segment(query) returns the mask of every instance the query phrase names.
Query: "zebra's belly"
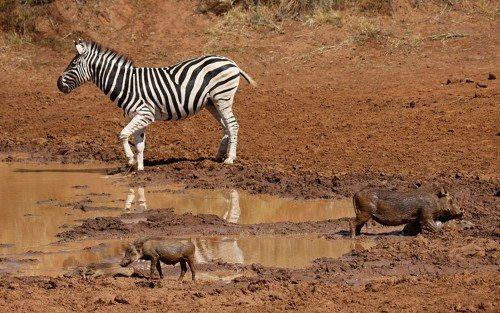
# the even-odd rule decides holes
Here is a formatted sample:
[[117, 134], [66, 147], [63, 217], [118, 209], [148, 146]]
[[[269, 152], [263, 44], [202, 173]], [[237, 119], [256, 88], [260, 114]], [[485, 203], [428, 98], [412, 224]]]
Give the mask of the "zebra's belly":
[[170, 108], [170, 115], [169, 112], [165, 106], [161, 107], [157, 107], [155, 111], [155, 120], [164, 121], [177, 120], [181, 120], [194, 115], [198, 113], [204, 108], [205, 108], [206, 102], [205, 100], [205, 103], [202, 103], [196, 107], [196, 109], [192, 108], [192, 107], [187, 110], [183, 109], [179, 109], [179, 113], [172, 105]]

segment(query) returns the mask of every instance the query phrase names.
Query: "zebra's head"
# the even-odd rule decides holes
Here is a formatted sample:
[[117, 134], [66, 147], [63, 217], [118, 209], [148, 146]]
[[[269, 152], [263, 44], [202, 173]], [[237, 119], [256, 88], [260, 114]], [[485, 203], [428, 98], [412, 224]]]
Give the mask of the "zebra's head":
[[79, 39], [74, 42], [77, 53], [76, 55], [69, 64], [66, 69], [59, 78], [57, 82], [58, 89], [62, 92], [67, 94], [78, 87], [91, 78], [90, 55], [91, 43]]

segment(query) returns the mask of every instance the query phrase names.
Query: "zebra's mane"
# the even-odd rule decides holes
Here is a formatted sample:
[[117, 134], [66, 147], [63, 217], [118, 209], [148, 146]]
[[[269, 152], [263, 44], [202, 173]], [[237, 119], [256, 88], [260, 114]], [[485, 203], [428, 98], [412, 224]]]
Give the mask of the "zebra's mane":
[[123, 60], [123, 64], [132, 66], [134, 65], [133, 60], [124, 54], [113, 49], [105, 47], [98, 43], [91, 41], [89, 41], [90, 46], [98, 51], [99, 54], [110, 53], [121, 58]]

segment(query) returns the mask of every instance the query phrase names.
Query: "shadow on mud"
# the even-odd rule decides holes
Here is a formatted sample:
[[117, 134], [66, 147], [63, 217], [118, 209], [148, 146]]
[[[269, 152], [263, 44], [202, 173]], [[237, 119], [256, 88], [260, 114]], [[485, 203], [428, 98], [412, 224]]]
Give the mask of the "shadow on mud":
[[84, 168], [78, 169], [59, 169], [55, 168], [51, 169], [52, 168], [36, 169], [29, 169], [21, 168], [13, 170], [13, 172], [22, 173], [66, 173], [64, 172], [71, 173], [94, 173], [107, 174], [105, 173], [111, 169], [108, 167], [106, 168], [94, 168], [88, 169]]
[[[409, 235], [405, 235], [399, 230], [393, 230], [395, 231], [381, 232], [377, 232], [373, 233], [369, 232], [362, 232], [362, 236], [372, 237], [385, 236], [408, 236], [412, 237]], [[335, 233], [331, 234], [334, 235], [341, 237], [350, 237], [350, 232], [347, 230], [342, 230]]]
[[207, 157], [201, 157], [193, 159], [185, 158], [177, 158], [173, 157], [173, 158], [162, 159], [148, 160], [144, 160], [144, 165], [147, 166], [154, 166], [167, 165], [184, 162], [190, 162], [195, 163], [204, 161], [208, 160], [216, 162], [217, 161], [213, 158]]

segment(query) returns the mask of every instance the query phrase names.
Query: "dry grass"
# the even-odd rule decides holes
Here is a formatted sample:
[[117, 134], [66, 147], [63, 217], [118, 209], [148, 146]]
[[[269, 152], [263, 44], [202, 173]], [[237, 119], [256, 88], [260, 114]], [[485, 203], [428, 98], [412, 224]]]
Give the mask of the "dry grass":
[[[208, 51], [225, 51], [231, 47], [221, 47], [226, 40], [220, 40], [235, 35], [249, 36], [251, 30], [263, 29], [283, 33], [287, 20], [294, 20], [300, 22], [309, 27], [319, 27], [323, 25], [329, 25], [339, 28], [338, 34], [343, 34], [339, 38], [343, 49], [349, 46], [359, 46], [368, 45], [385, 49], [389, 52], [396, 51], [411, 53], [417, 50], [428, 41], [438, 41], [447, 42], [465, 36], [464, 34], [453, 32], [430, 34], [418, 34], [406, 29], [392, 21], [392, 14], [405, 0], [364, 0], [199, 0], [201, 11], [206, 13], [210, 12], [220, 15], [219, 21], [209, 32], [211, 39], [208, 45]], [[476, 18], [496, 18], [498, 11], [498, 1], [490, 0], [406, 0], [408, 6], [401, 6], [407, 9], [423, 10], [432, 16], [438, 12], [442, 14], [453, 11], [459, 11], [469, 14], [474, 14]], [[338, 44], [327, 45], [328, 50], [339, 48]]]
[[499, 9], [498, 1], [490, 0], [464, 0], [462, 4], [463, 9], [469, 13], [482, 15], [490, 19], [494, 20], [498, 17]]
[[210, 29], [209, 32], [216, 35], [223, 33], [230, 34], [245, 34], [245, 27], [255, 28], [253, 29], [261, 28], [265, 28], [268, 30], [281, 32], [281, 28], [278, 22], [273, 17], [272, 13], [269, 8], [262, 6], [256, 6], [248, 10], [244, 10], [239, 8], [230, 11], [221, 17], [216, 26]]
[[300, 19], [317, 11], [327, 12], [326, 11], [351, 9], [361, 12], [385, 14], [390, 14], [392, 10], [392, 0], [199, 0], [198, 11], [204, 13], [213, 13], [219, 15], [226, 13], [233, 9], [238, 7], [247, 10], [256, 6], [264, 6], [269, 8], [273, 11], [276, 18], [296, 18]]
[[37, 36], [36, 28], [36, 20], [45, 14], [44, 6], [53, 0], [2, 0], [0, 3], [0, 29], [9, 34], [8, 38], [14, 38], [7, 41], [9, 42], [31, 41]]
[[346, 24], [349, 28], [348, 33], [350, 33], [349, 38], [351, 42], [357, 45], [362, 45], [366, 43], [373, 43], [382, 44], [386, 42], [391, 35], [391, 32], [383, 27], [378, 19], [369, 18], [362, 16], [358, 16], [350, 15], [346, 20]]
[[499, 4], [497, 0], [412, 0], [411, 3], [412, 7], [417, 8], [424, 7], [430, 5], [439, 5], [463, 11], [471, 14], [475, 14], [482, 15], [490, 19], [496, 19], [498, 15], [499, 11]]
[[233, 9], [221, 16], [216, 24], [208, 29], [207, 33], [209, 40], [204, 49], [204, 53], [212, 53], [229, 52], [233, 46], [228, 38], [230, 37], [249, 36], [249, 30], [263, 29], [280, 33], [284, 32], [283, 31], [281, 23], [274, 18], [269, 8], [262, 6], [256, 6], [248, 10], [240, 8]]
[[340, 12], [338, 11], [319, 9], [317, 9], [312, 12], [312, 14], [307, 17], [305, 21], [306, 25], [311, 26], [316, 26], [325, 24], [329, 24], [334, 26], [341, 27], [342, 25], [342, 18]]
[[465, 35], [461, 33], [451, 32], [447, 32], [449, 33], [441, 33], [432, 35], [428, 37], [430, 40], [437, 41], [444, 41], [452, 39], [465, 37], [467, 35]]
[[410, 53], [414, 52], [420, 48], [425, 39], [421, 36], [417, 34], [408, 34], [408, 33], [401, 36], [392, 36], [387, 39], [386, 46], [389, 52], [397, 51], [401, 51], [405, 53]]

